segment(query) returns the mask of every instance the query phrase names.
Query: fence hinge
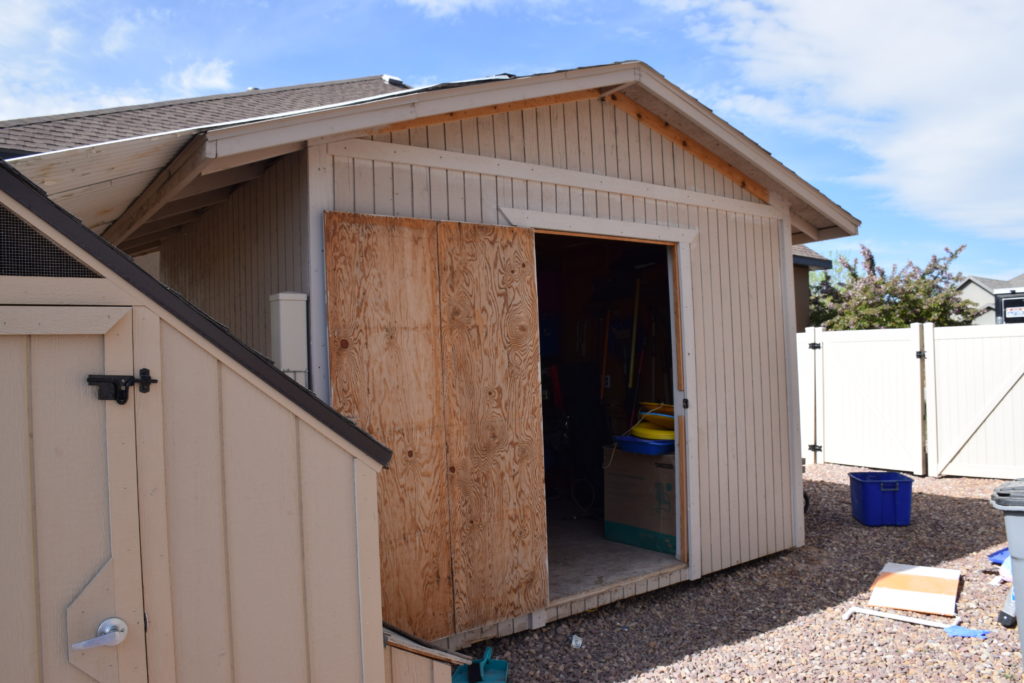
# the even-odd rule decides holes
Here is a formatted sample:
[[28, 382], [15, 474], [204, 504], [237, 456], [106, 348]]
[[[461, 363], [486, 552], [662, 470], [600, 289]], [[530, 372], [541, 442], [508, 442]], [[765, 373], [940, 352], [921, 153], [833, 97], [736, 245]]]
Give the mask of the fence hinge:
[[821, 343], [816, 342], [808, 343], [808, 347], [813, 350], [818, 350], [822, 347]]
[[916, 350], [916, 358], [919, 359], [925, 359], [926, 357], [926, 352], [922, 350], [918, 350], [917, 352]]
[[812, 444], [808, 446], [808, 450], [812, 452], [821, 452], [823, 447], [817, 444]]

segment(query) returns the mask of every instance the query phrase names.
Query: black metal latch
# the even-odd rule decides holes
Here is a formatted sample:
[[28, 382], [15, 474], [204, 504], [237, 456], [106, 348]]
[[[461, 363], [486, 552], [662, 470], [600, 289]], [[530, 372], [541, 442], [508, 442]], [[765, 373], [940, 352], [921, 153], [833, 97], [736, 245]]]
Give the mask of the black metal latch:
[[88, 375], [86, 384], [98, 387], [98, 400], [113, 400], [122, 405], [128, 401], [128, 388], [137, 384], [141, 393], [149, 393], [151, 384], [158, 383], [157, 379], [151, 377], [148, 367], [139, 370], [139, 378], [128, 375]]

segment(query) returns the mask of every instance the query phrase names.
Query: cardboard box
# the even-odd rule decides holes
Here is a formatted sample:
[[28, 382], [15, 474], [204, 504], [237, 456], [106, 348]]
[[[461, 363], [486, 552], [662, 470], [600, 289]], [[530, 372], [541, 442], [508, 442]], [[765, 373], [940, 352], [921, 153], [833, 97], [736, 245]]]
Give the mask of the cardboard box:
[[604, 456], [607, 466], [604, 472], [604, 534], [606, 539], [674, 555], [676, 551], [676, 480], [673, 455], [650, 456], [606, 447]]

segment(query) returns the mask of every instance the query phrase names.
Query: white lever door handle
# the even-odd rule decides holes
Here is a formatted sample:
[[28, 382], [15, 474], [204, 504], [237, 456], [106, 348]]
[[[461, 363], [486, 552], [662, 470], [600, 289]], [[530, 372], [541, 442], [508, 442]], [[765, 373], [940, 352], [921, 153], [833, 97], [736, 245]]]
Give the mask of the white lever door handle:
[[104, 620], [97, 628], [96, 637], [83, 641], [72, 644], [70, 649], [77, 650], [85, 650], [98, 647], [109, 646], [111, 647], [119, 645], [126, 637], [127, 633], [127, 623], [121, 619], [116, 617], [112, 617]]

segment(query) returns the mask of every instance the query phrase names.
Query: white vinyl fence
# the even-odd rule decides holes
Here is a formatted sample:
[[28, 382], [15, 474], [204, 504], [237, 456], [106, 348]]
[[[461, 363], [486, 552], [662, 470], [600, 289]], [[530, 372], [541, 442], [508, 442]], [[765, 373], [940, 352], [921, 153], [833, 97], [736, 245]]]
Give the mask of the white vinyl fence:
[[797, 335], [802, 441], [807, 461], [832, 463], [937, 476], [948, 475], [1024, 479], [1024, 325], [1001, 325], [938, 327], [926, 322], [899, 329], [830, 332], [815, 327]]

